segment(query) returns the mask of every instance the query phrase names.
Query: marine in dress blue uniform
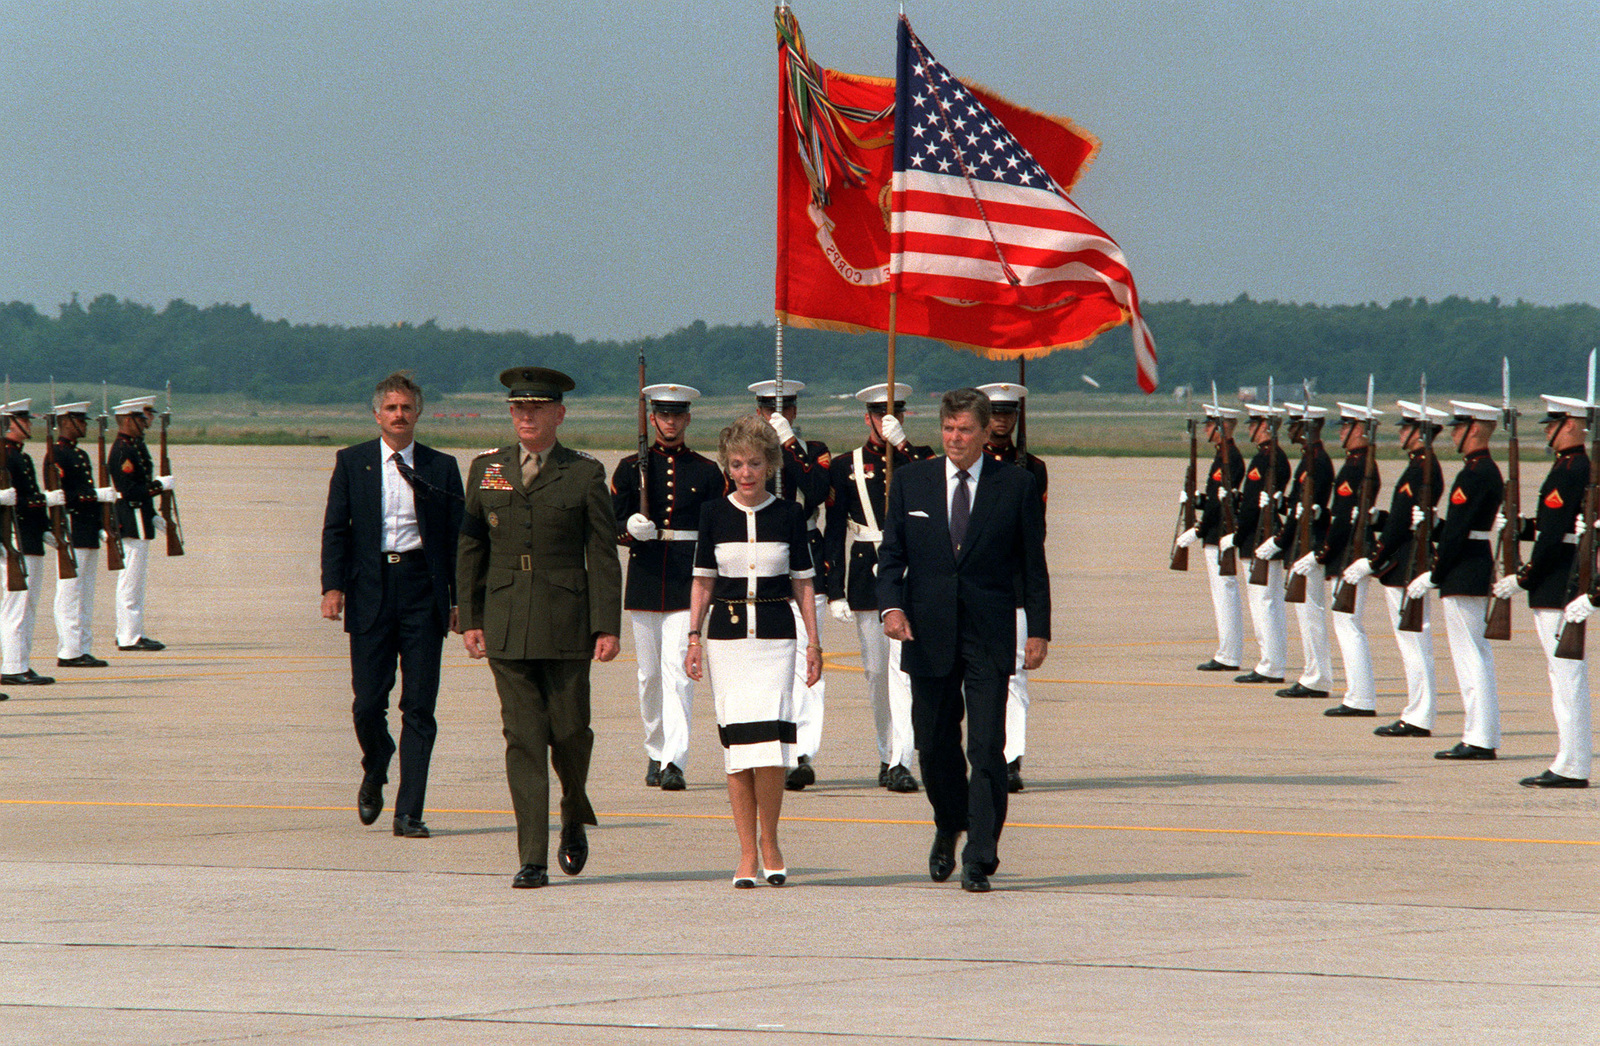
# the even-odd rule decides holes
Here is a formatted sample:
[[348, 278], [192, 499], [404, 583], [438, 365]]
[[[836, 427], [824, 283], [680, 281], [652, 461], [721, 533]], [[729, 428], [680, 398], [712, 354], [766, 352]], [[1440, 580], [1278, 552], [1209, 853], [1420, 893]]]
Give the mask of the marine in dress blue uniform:
[[696, 540], [702, 506], [726, 492], [726, 479], [717, 463], [689, 449], [684, 439], [699, 391], [687, 385], [664, 383], [645, 388], [656, 438], [646, 453], [648, 505], [641, 505], [639, 453], [624, 457], [612, 475], [611, 490], [621, 541], [629, 550], [624, 602], [630, 621], [636, 654], [640, 709], [645, 735], [646, 785], [669, 791], [684, 790], [692, 722], [694, 685], [683, 668], [688, 645], [690, 596]]
[[158, 477], [144, 435], [155, 417], [155, 396], [128, 398], [113, 407], [119, 432], [108, 454], [108, 466], [118, 497], [116, 508], [124, 555], [124, 568], [119, 577], [116, 594], [117, 649], [127, 651], [159, 651], [166, 645], [145, 635], [145, 607], [151, 543], [164, 527], [156, 511], [156, 500], [163, 491], [173, 490], [173, 477]]
[[[1369, 413], [1365, 406], [1340, 402], [1341, 419], [1340, 440], [1347, 454], [1335, 478], [1326, 529], [1312, 551], [1295, 563], [1293, 570], [1306, 572], [1309, 590], [1311, 582], [1342, 564], [1358, 525], [1365, 522], [1359, 519], [1368, 456], [1374, 452], [1368, 441], [1366, 422], [1383, 414], [1375, 408]], [[1376, 715], [1375, 678], [1364, 620], [1369, 578], [1365, 578], [1357, 584], [1353, 613], [1332, 613], [1332, 625], [1345, 671], [1346, 691], [1340, 704], [1323, 711], [1325, 716], [1370, 718]], [[1377, 513], [1377, 496], [1381, 488], [1381, 476], [1374, 466], [1367, 503], [1369, 514]]]
[[103, 504], [116, 502], [115, 487], [96, 487], [93, 462], [78, 441], [87, 433], [89, 401], [60, 404], [52, 410], [57, 419], [58, 440], [54, 452], [66, 514], [64, 531], [74, 550], [78, 570], [75, 578], [57, 578], [54, 600], [54, 615], [58, 640], [57, 667], [105, 667], [107, 663], [91, 654], [93, 606], [99, 563]]
[[26, 590], [14, 592], [6, 589], [0, 599], [0, 685], [51, 684], [55, 679], [38, 673], [31, 668], [31, 649], [37, 608], [46, 575], [44, 564], [44, 536], [49, 527], [46, 507], [63, 504], [58, 490], [50, 499], [41, 488], [32, 458], [23, 447], [32, 434], [31, 399], [22, 399], [0, 406], [0, 415], [4, 416], [6, 461], [13, 495], [16, 526], [15, 540], [26, 566], [27, 584]]

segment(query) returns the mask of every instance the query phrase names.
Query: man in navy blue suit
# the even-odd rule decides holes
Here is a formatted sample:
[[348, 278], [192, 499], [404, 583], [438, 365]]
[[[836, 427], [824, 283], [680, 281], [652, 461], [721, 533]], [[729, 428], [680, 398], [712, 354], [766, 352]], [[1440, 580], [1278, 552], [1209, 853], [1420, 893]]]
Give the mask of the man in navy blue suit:
[[388, 730], [387, 707], [398, 669], [401, 681], [400, 783], [394, 799], [394, 835], [426, 839], [430, 833], [422, 818], [429, 764], [437, 732], [435, 713], [444, 636], [457, 628], [455, 593], [456, 551], [464, 504], [460, 471], [455, 458], [414, 442], [414, 431], [423, 403], [422, 390], [404, 373], [395, 373], [378, 384], [372, 402], [381, 437], [338, 451], [330, 483], [321, 548], [322, 616], [333, 621], [343, 614], [350, 643], [354, 727], [362, 752], [363, 779], [358, 792], [358, 816], [363, 824], [372, 824], [383, 810], [382, 790], [396, 746]]
[[[946, 392], [940, 410], [944, 457], [908, 463], [893, 474], [878, 571], [877, 594], [885, 635], [902, 641], [901, 667], [911, 677], [914, 735], [927, 794], [934, 811], [935, 833], [928, 864], [931, 878], [942, 883], [955, 869], [955, 840], [965, 830], [961, 885], [967, 892], [987, 892], [998, 862], [996, 844], [1006, 818], [1008, 783], [1004, 756], [1007, 685], [1015, 664], [1017, 595], [1020, 591], [1028, 625], [1024, 664], [1031, 671], [1045, 660], [1050, 632], [1049, 578], [1044, 549], [1043, 503], [1030, 472], [1017, 466], [985, 459], [982, 451], [991, 415], [990, 400], [976, 388]], [[967, 722], [965, 755], [962, 742], [962, 718]]]

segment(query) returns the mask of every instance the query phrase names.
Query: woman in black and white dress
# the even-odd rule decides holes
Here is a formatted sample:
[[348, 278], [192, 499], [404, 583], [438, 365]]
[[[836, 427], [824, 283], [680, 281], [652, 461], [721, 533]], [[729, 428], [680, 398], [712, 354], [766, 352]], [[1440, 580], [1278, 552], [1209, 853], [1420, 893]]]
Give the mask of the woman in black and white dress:
[[791, 600], [799, 606], [806, 634], [808, 686], [821, 678], [822, 660], [813, 595], [813, 573], [803, 508], [767, 493], [764, 483], [779, 465], [779, 441], [770, 426], [757, 415], [746, 415], [722, 432], [718, 455], [734, 486], [729, 496], [703, 505], [694, 568], [686, 672], [697, 682], [709, 668], [733, 814], [741, 851], [734, 887], [754, 887], [760, 878], [781, 886], [788, 876], [776, 833], [786, 769], [792, 765], [796, 731], [793, 697], [796, 632]]

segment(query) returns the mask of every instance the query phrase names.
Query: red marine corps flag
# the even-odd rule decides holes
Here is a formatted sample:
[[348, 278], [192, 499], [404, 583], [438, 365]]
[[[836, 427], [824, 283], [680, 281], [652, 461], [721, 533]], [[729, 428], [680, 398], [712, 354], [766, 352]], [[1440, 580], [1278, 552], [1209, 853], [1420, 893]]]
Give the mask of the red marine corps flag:
[[[793, 13], [785, 6], [776, 11], [780, 70], [780, 152], [778, 160], [778, 237], [775, 310], [780, 323], [858, 332], [889, 330], [891, 182], [894, 175], [896, 90], [894, 81], [826, 70], [810, 59]], [[1001, 301], [952, 286], [926, 291], [909, 287], [897, 298], [897, 333], [931, 337], [991, 358], [1038, 357], [1060, 348], [1081, 348], [1102, 331], [1130, 320], [1130, 313], [1110, 292], [1066, 292], [1045, 303]], [[1094, 139], [1069, 121], [1024, 109], [982, 88], [967, 85], [962, 88], [1014, 137], [1019, 149], [1059, 187], [1071, 187], [1098, 147]], [[1149, 370], [1141, 366], [1139, 380], [1148, 390], [1154, 387], [1153, 346]]]
[[1059, 183], [986, 103], [935, 60], [901, 15], [899, 29], [891, 240], [891, 290], [901, 295], [986, 303], [1035, 316], [1040, 335], [1056, 345], [1081, 345], [1108, 328], [1127, 321], [1131, 326], [1140, 387], [1150, 393], [1158, 381], [1154, 342], [1139, 313], [1136, 291], [1120, 247], [1073, 203]]

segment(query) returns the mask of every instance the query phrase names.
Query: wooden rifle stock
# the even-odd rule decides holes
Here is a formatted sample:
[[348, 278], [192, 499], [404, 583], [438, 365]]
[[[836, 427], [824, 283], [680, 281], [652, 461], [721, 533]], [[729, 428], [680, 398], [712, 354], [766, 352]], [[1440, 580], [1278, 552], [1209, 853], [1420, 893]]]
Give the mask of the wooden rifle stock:
[[[64, 510], [59, 507], [49, 507], [47, 513], [51, 532], [55, 540], [59, 578], [63, 580], [77, 578], [76, 557], [68, 535], [63, 526]], [[43, 487], [46, 492], [60, 490], [60, 475], [59, 464], [56, 458], [56, 417], [52, 414], [46, 416], [46, 444], [42, 461]]]
[[[1509, 409], [1505, 412], [1508, 429], [1508, 467], [1502, 508], [1507, 524], [1500, 534], [1497, 555], [1500, 567], [1500, 577], [1515, 577], [1520, 570], [1520, 458], [1515, 409]], [[1510, 640], [1511, 634], [1511, 598], [1499, 598], [1491, 596], [1486, 613], [1485, 638], [1492, 640]]]
[[[1585, 493], [1584, 510], [1585, 530], [1579, 541], [1575, 562], [1576, 595], [1592, 597], [1595, 557], [1595, 525], [1600, 513], [1600, 438], [1596, 438], [1597, 411], [1591, 407], [1588, 414], [1589, 433], [1591, 437], [1589, 482]], [[1586, 622], [1564, 622], [1553, 655], [1568, 660], [1581, 660], [1585, 659]]]
[[[1314, 447], [1321, 434], [1322, 423], [1320, 419], [1306, 419], [1305, 443], [1302, 455], [1300, 505], [1296, 531], [1295, 551], [1300, 557], [1311, 551], [1312, 516], [1314, 497], [1314, 470], [1315, 466]], [[1286, 584], [1285, 602], [1298, 604], [1306, 601], [1306, 575], [1291, 573]]]
[[[102, 507], [102, 528], [105, 534], [107, 554], [107, 570], [120, 572], [124, 567], [123, 550], [115, 503], [104, 503]], [[99, 435], [98, 444], [98, 473], [99, 485], [103, 488], [112, 486], [108, 465], [106, 438], [108, 419], [103, 413], [98, 420]]]
[[[1233, 484], [1232, 456], [1228, 451], [1236, 449], [1231, 438], [1223, 430], [1219, 448], [1222, 453], [1222, 515], [1223, 529], [1227, 534], [1236, 536], [1235, 491]], [[1235, 576], [1237, 572], [1237, 547], [1231, 546], [1219, 553], [1219, 576]], [[1219, 418], [1219, 429], [1223, 426]]]
[[[1274, 416], [1269, 422], [1270, 439], [1267, 447], [1269, 462], [1267, 475], [1263, 477], [1264, 491], [1268, 497], [1268, 502], [1258, 515], [1256, 531], [1252, 538], [1250, 554], [1254, 558], [1255, 549], [1267, 540], [1276, 537], [1279, 531], [1276, 504], [1276, 470], [1281, 451], [1278, 441], [1279, 420]], [[1266, 586], [1270, 577], [1270, 560], [1253, 558], [1249, 580], [1251, 585]]]
[[[1417, 503], [1423, 510], [1422, 519], [1413, 533], [1413, 567], [1411, 581], [1432, 569], [1432, 541], [1433, 505], [1432, 474], [1435, 460], [1433, 450], [1434, 436], [1432, 422], [1425, 417], [1419, 424], [1427, 426], [1422, 463], [1421, 498]], [[1408, 594], [1403, 598], [1396, 631], [1418, 632], [1422, 629], [1427, 597], [1413, 598]]]
[[[160, 514], [166, 525], [167, 556], [183, 556], [184, 549], [176, 497], [172, 491], [162, 490], [159, 501]], [[168, 433], [170, 422], [170, 412], [164, 412], [161, 416], [162, 421], [160, 440], [160, 470], [159, 475], [164, 477], [172, 475], [171, 464], [168, 452]]]
[[1191, 417], [1187, 423], [1189, 443], [1189, 459], [1185, 482], [1186, 499], [1180, 508], [1169, 569], [1183, 571], [1188, 570], [1189, 564], [1188, 548], [1177, 546], [1176, 537], [1195, 527], [1196, 505], [1200, 493], [1197, 486], [1198, 474], [1198, 438], [1196, 421]]

